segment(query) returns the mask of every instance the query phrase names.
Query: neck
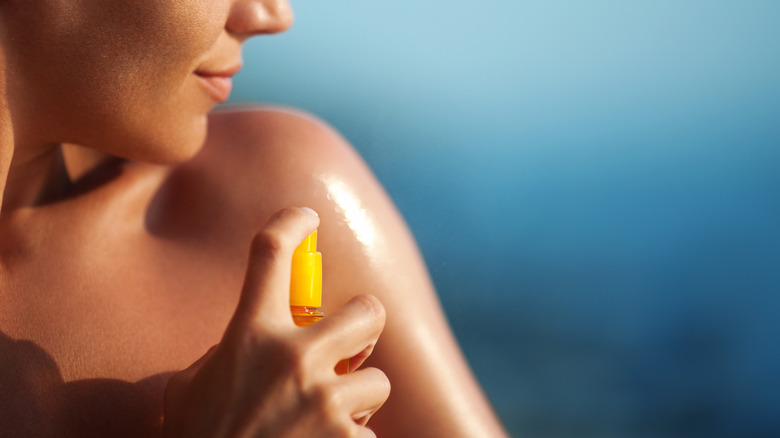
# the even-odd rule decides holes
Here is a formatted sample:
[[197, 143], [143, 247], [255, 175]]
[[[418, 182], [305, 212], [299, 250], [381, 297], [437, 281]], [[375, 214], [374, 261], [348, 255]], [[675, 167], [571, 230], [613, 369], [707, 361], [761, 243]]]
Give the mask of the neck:
[[[0, 218], [7, 216], [9, 212], [22, 207], [35, 205], [48, 201], [63, 191], [68, 181], [64, 168], [60, 145], [52, 144], [45, 145], [33, 143], [29, 139], [20, 137], [15, 118], [16, 114], [10, 94], [14, 84], [8, 83], [5, 51], [0, 46]], [[0, 23], [0, 31], [2, 31], [5, 23]]]
[[39, 205], [56, 201], [67, 195], [73, 187], [73, 183], [101, 165], [110, 157], [90, 149], [64, 144], [44, 144], [28, 137], [36, 134], [28, 129], [20, 133], [14, 119], [15, 113], [9, 99], [5, 60], [2, 48], [0, 48], [0, 219], [17, 209]]
[[3, 189], [2, 205], [0, 209], [0, 213], [6, 213], [21, 208], [34, 206], [52, 202], [62, 197], [69, 189], [71, 182], [64, 164], [62, 150], [59, 145], [48, 145], [32, 152], [23, 149], [17, 144], [14, 148], [10, 161], [5, 167], [7, 169]]

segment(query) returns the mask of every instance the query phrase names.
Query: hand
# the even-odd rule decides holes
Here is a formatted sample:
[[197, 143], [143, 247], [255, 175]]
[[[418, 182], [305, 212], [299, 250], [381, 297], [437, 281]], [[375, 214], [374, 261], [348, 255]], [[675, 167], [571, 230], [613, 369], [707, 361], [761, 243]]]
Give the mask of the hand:
[[289, 208], [275, 214], [252, 242], [246, 278], [237, 309], [221, 341], [190, 367], [171, 378], [166, 389], [164, 428], [167, 437], [307, 437], [375, 437], [365, 424], [387, 399], [390, 389], [389, 381], [383, 372], [373, 367], [337, 376], [333, 368], [341, 359], [350, 358], [351, 369], [357, 369], [371, 353], [384, 326], [385, 318], [384, 308], [375, 297], [357, 296], [340, 309], [316, 324], [306, 327], [295, 327], [290, 314], [289, 303], [290, 266], [293, 250], [319, 223], [316, 213], [304, 208]]

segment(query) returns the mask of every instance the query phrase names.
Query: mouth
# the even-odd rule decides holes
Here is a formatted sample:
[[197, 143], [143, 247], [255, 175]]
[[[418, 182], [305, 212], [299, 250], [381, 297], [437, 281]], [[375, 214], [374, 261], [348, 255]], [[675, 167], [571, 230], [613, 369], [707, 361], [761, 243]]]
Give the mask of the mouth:
[[204, 91], [213, 99], [219, 103], [225, 102], [229, 97], [232, 87], [232, 77], [240, 70], [241, 65], [222, 70], [196, 70], [194, 73]]

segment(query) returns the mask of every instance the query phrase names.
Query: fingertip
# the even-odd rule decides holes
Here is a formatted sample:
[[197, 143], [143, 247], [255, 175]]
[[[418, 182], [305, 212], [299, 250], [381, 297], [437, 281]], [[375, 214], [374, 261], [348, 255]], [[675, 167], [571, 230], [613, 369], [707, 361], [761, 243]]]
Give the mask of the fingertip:
[[311, 208], [307, 207], [300, 207], [300, 209], [309, 214], [315, 216], [313, 217], [319, 218], [319, 216], [317, 212]]
[[292, 250], [308, 235], [317, 229], [319, 225], [319, 216], [315, 211], [308, 207], [288, 207], [278, 211], [271, 216], [266, 224], [257, 234], [255, 238], [260, 248], [270, 245], [271, 249], [276, 250]]
[[287, 207], [280, 210], [273, 214], [269, 220], [267, 226], [281, 219], [286, 219], [291, 217], [296, 217], [300, 219], [309, 219], [313, 218], [319, 220], [319, 216], [317, 212], [311, 208], [303, 206], [305, 207]]

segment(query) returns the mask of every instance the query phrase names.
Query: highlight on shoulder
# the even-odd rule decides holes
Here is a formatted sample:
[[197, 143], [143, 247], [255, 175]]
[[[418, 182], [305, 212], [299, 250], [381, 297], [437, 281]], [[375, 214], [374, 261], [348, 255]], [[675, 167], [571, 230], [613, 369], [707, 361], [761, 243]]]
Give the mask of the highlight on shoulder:
[[[334, 181], [341, 187], [349, 187], [354, 200], [369, 198], [373, 202], [389, 202], [381, 186], [357, 152], [339, 133], [317, 117], [296, 109], [272, 106], [243, 106], [225, 108], [210, 115], [207, 139], [201, 151], [190, 161], [177, 166], [170, 176], [168, 187], [176, 190], [166, 197], [170, 202], [183, 203], [181, 192], [188, 198], [189, 207], [179, 211], [199, 211], [203, 220], [215, 226], [229, 226], [244, 236], [258, 227], [275, 211], [288, 206], [308, 206], [325, 215], [339, 207], [331, 192]], [[193, 205], [203, 206], [194, 210]]]

